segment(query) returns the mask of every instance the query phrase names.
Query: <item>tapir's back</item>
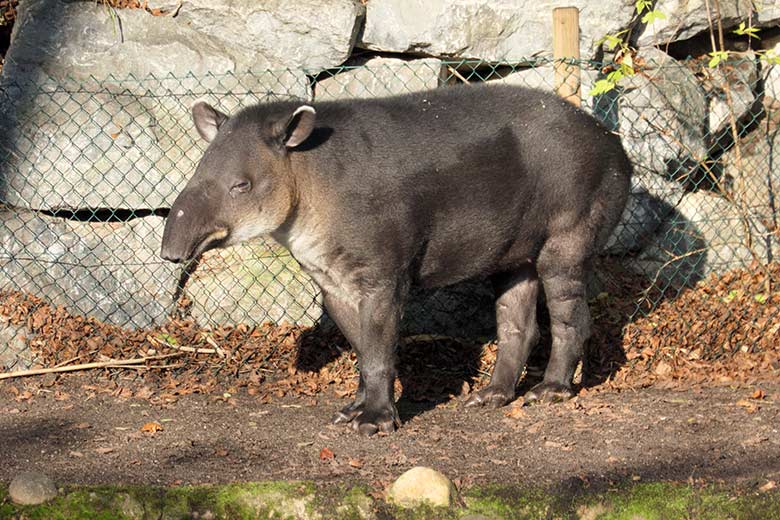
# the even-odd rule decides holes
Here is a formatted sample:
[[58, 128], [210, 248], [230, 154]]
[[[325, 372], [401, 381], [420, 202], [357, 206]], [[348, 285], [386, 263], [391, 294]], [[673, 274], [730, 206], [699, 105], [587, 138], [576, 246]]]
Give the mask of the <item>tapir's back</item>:
[[346, 234], [359, 234], [363, 240], [376, 230], [372, 248], [403, 263], [411, 255], [419, 255], [419, 280], [426, 285], [441, 285], [532, 258], [550, 232], [550, 225], [567, 226], [587, 219], [594, 205], [613, 207], [608, 220], [615, 220], [623, 209], [631, 169], [619, 141], [592, 118], [561, 99], [545, 92], [509, 86], [469, 85], [382, 99], [317, 103], [318, 125], [328, 129], [327, 138], [309, 151], [319, 171], [318, 177], [332, 204], [341, 208], [341, 220], [335, 225]]

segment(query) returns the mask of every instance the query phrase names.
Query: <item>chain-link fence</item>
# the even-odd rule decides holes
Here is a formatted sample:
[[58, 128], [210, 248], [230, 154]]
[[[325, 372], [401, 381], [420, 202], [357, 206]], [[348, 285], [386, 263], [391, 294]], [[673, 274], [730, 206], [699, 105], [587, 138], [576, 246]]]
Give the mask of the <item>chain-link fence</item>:
[[[31, 294], [68, 312], [113, 326], [118, 342], [127, 331], [162, 330], [174, 319], [206, 331], [227, 327], [252, 338], [271, 337], [267, 323], [314, 326], [325, 318], [317, 289], [285, 250], [266, 240], [208, 253], [195, 264], [183, 268], [160, 260], [159, 251], [165, 215], [205, 150], [190, 120], [189, 106], [202, 98], [228, 114], [255, 102], [294, 98], [317, 102], [331, 99], [384, 96], [466, 82], [491, 81], [553, 90], [554, 62], [542, 58], [512, 63], [371, 58], [361, 65], [316, 72], [287, 70], [177, 77], [56, 79], [37, 76], [4, 79], [0, 96], [2, 131], [0, 154], [0, 292], [9, 300]], [[766, 270], [780, 251], [776, 197], [780, 183], [780, 92], [772, 91], [768, 68], [752, 57], [742, 57], [712, 69], [699, 62], [642, 63], [637, 74], [624, 80], [616, 89], [594, 98], [586, 94], [610, 66], [577, 61], [583, 84], [583, 107], [620, 135], [636, 170], [629, 204], [590, 284], [595, 304], [619, 305], [618, 325], [647, 314], [707, 277], [736, 269]], [[435, 334], [456, 337], [490, 337], [493, 324], [491, 291], [485, 283], [474, 281], [454, 287], [416, 293], [406, 312], [404, 327], [406, 335]], [[24, 368], [34, 363], [27, 336], [19, 346], [11, 339], [0, 342], [0, 369]], [[762, 333], [778, 334], [767, 319]], [[759, 303], [765, 295], [749, 294]]]

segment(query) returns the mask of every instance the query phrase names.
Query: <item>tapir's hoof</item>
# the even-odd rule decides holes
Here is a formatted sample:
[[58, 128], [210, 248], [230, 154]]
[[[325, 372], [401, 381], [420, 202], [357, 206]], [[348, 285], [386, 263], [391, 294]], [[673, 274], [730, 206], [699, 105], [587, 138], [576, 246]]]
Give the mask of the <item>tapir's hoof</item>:
[[360, 405], [355, 402], [353, 402], [340, 410], [333, 416], [332, 421], [333, 424], [347, 424], [351, 422], [355, 417], [361, 413], [361, 409]]
[[394, 406], [390, 405], [389, 409], [381, 409], [377, 410], [367, 409], [364, 404], [357, 405], [353, 403], [336, 413], [333, 419], [333, 424], [344, 424], [349, 423], [353, 429], [363, 435], [372, 436], [378, 432], [391, 433], [397, 429], [401, 424], [396, 410]]
[[510, 392], [504, 389], [501, 389], [488, 386], [474, 393], [466, 402], [465, 407], [474, 407], [478, 406], [492, 408], [498, 408], [507, 404], [515, 398], [514, 391]]
[[394, 406], [389, 410], [365, 410], [351, 422], [353, 428], [362, 435], [371, 436], [378, 432], [387, 433], [391, 433], [401, 426], [401, 424]]
[[534, 387], [525, 394], [525, 402], [530, 404], [541, 403], [555, 403], [565, 401], [573, 397], [574, 393], [573, 389], [569, 386], [558, 383], [546, 382], [542, 382]]

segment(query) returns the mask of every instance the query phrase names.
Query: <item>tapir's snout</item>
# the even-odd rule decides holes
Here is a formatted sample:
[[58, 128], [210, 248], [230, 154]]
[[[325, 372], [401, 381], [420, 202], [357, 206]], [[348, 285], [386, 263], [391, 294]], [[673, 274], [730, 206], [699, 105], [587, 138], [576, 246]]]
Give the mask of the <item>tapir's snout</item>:
[[230, 228], [217, 222], [212, 211], [206, 210], [198, 196], [194, 198], [183, 192], [176, 200], [166, 220], [162, 241], [160, 255], [165, 260], [176, 263], [192, 260], [208, 250], [223, 244], [230, 234]]

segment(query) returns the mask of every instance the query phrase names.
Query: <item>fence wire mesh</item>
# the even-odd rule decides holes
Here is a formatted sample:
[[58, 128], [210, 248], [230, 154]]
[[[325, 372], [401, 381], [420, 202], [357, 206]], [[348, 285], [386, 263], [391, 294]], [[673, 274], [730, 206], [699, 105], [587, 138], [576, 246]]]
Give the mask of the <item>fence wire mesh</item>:
[[[187, 330], [187, 344], [222, 352], [220, 341], [282, 343], [290, 324], [308, 328], [326, 321], [318, 290], [285, 249], [266, 240], [205, 254], [197, 263], [184, 268], [162, 261], [158, 255], [165, 215], [205, 150], [191, 123], [189, 107], [200, 98], [229, 114], [256, 102], [290, 99], [312, 101], [392, 95], [461, 83], [487, 81], [554, 90], [554, 62], [542, 58], [511, 64], [423, 59], [404, 62], [374, 57], [359, 65], [321, 71], [260, 71], [199, 76], [126, 78], [3, 78], [0, 93], [0, 267], [0, 294], [5, 298], [0, 347], [0, 371], [55, 364], [112, 343], [132, 342], [140, 352], [186, 341], [171, 334], [172, 322]], [[570, 62], [582, 75], [583, 107], [619, 135], [635, 167], [631, 196], [622, 221], [603, 254], [590, 287], [596, 323], [603, 319], [620, 327], [650, 314], [711, 275], [719, 276], [715, 299], [749, 298], [755, 305], [770, 304], [772, 276], [750, 287], [732, 272], [767, 273], [780, 251], [777, 204], [780, 181], [780, 94], [769, 80], [770, 69], [752, 57], [740, 57], [712, 70], [700, 62], [643, 63], [639, 72], [612, 91], [594, 98], [586, 94], [610, 66], [586, 61]], [[494, 325], [492, 292], [486, 284], [476, 280], [449, 288], [416, 292], [405, 313], [404, 336], [490, 337]], [[10, 326], [21, 320], [34, 332], [56, 325], [56, 319], [36, 314], [47, 302], [59, 308], [55, 313], [87, 325], [58, 355], [36, 360], [35, 338]], [[722, 356], [739, 349], [761, 349], [757, 338], [778, 338], [776, 314], [730, 316], [727, 311], [722, 320], [740, 320], [752, 333], [730, 332], [715, 344], [701, 345], [710, 356]], [[669, 344], [695, 349], [693, 323], [658, 328], [651, 342], [647, 333], [601, 334], [601, 343], [647, 342], [653, 350]]]

